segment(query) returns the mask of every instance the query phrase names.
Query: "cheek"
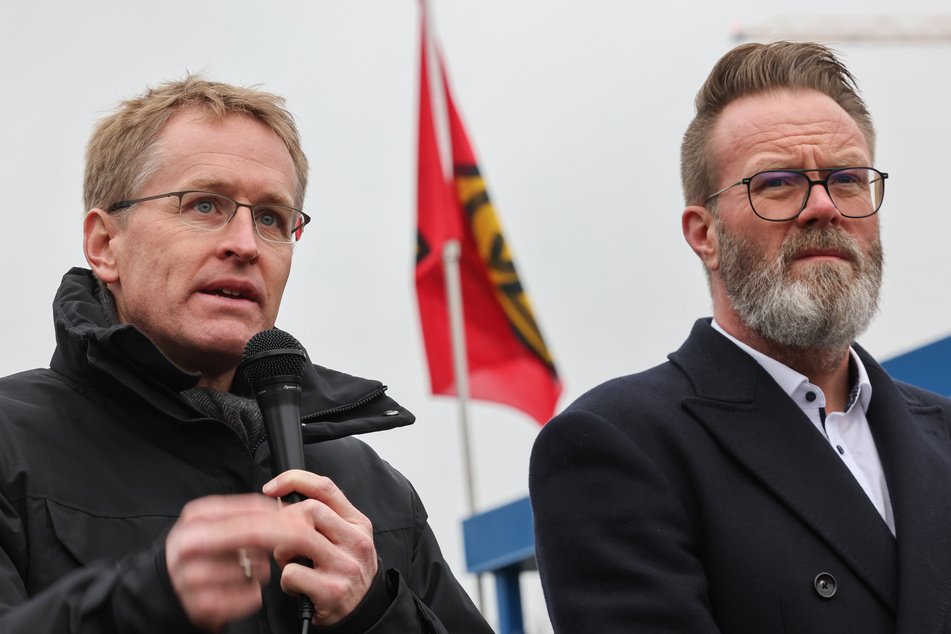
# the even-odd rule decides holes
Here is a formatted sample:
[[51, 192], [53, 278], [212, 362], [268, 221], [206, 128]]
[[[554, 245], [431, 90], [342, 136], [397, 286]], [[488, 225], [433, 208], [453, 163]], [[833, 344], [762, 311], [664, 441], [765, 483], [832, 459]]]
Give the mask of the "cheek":
[[188, 292], [193, 274], [200, 268], [193, 254], [187, 250], [159, 241], [142, 240], [135, 249], [125, 254], [125, 259], [119, 266], [120, 283], [125, 290], [125, 300], [139, 310], [156, 315], [182, 307], [188, 296]]
[[187, 270], [189, 263], [188, 259], [179, 254], [174, 254], [159, 246], [143, 245], [133, 254], [127, 255], [125, 270], [127, 279], [135, 278], [138, 288], [157, 294], [162, 294], [171, 283], [177, 271]]
[[176, 266], [175, 262], [185, 262], [187, 258], [187, 241], [182, 239], [178, 232], [165, 229], [158, 223], [149, 224], [141, 221], [133, 225], [129, 225], [117, 246], [117, 256], [120, 267], [130, 269], [142, 269], [147, 275], [150, 271], [157, 275], [162, 275], [164, 270]]
[[291, 258], [290, 254], [286, 255], [281, 255], [270, 260], [268, 268], [265, 274], [265, 282], [267, 286], [269, 303], [268, 312], [275, 316], [278, 310], [289, 277], [291, 264]]
[[859, 237], [860, 242], [867, 247], [880, 242], [880, 233], [879, 226], [876, 224], [866, 228], [866, 229]]

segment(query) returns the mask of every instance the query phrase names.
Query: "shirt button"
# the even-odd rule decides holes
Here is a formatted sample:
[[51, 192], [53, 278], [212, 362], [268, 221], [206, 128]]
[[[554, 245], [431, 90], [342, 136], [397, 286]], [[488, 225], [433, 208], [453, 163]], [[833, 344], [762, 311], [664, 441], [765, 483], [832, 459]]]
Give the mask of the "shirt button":
[[808, 402], [812, 402], [816, 400], [817, 397], [815, 393], [810, 391], [806, 393], [805, 397]]
[[831, 598], [835, 595], [837, 588], [836, 580], [830, 573], [822, 572], [815, 577], [814, 586], [818, 594], [822, 597], [827, 599]]
[[844, 448], [840, 445], [836, 445], [836, 448], [840, 454], [840, 455], [844, 455], [845, 453], [845, 452]]

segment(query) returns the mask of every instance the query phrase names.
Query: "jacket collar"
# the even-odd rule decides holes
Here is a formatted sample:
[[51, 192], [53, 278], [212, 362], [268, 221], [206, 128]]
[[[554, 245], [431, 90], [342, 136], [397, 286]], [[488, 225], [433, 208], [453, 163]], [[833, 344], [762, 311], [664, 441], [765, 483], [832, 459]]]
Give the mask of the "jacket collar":
[[[169, 416], [186, 420], [196, 418], [196, 413], [176, 394], [196, 385], [201, 375], [181, 370], [146, 336], [133, 325], [109, 325], [96, 295], [97, 283], [91, 271], [75, 267], [64, 275], [53, 305], [57, 346], [50, 366], [74, 381], [108, 386], [134, 393]], [[385, 394], [387, 387], [378, 381], [365, 379], [308, 363], [305, 368], [301, 408], [305, 442], [325, 440], [408, 425], [415, 421], [414, 415]], [[236, 374], [233, 390], [237, 394], [251, 395], [240, 369]]]

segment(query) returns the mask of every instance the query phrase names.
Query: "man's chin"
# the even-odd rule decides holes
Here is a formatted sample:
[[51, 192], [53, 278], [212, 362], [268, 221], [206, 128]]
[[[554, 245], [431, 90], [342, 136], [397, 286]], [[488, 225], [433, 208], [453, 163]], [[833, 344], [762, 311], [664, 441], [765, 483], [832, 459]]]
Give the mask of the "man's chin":
[[203, 374], [220, 374], [232, 371], [242, 362], [244, 349], [249, 339], [267, 327], [239, 327], [233, 323], [225, 327], [215, 328], [209, 331], [198, 333], [188, 339], [181, 348], [188, 357], [184, 361], [190, 371], [197, 371]]
[[794, 260], [787, 269], [790, 275], [802, 277], [811, 277], [824, 272], [843, 272], [853, 276], [857, 273], [857, 268], [854, 262], [842, 258], [823, 257], [819, 258], [809, 258]]

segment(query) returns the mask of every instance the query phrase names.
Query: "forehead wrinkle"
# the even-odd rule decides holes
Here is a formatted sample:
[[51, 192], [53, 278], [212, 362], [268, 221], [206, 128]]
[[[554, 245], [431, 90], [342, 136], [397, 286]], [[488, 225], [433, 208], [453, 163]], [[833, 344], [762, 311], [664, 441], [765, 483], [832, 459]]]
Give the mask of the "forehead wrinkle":
[[803, 125], [789, 124], [759, 124], [746, 120], [739, 126], [734, 126], [719, 138], [719, 147], [732, 147], [744, 149], [756, 156], [756, 160], [748, 166], [747, 171], [751, 174], [774, 169], [804, 169], [808, 158], [818, 167], [834, 168], [865, 165], [871, 161], [863, 135], [846, 122], [826, 121], [810, 129], [803, 129]]
[[827, 164], [823, 167], [809, 168], [803, 168], [791, 165], [789, 161], [784, 158], [776, 157], [763, 157], [751, 166], [751, 174], [754, 174], [766, 171], [772, 171], [809, 169], [810, 171], [823, 170], [829, 170], [848, 167], [865, 167], [867, 162], [867, 157], [859, 153], [854, 153], [850, 152], [839, 156], [833, 161], [823, 161]]

